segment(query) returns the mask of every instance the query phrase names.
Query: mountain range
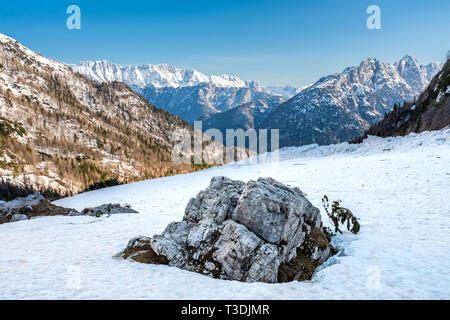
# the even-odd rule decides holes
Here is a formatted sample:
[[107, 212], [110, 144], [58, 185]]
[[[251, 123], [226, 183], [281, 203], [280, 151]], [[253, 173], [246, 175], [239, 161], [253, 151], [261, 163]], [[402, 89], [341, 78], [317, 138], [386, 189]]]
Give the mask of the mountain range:
[[371, 58], [364, 61], [358, 66], [347, 67], [343, 72], [323, 77], [313, 84], [299, 89], [290, 86], [280, 87], [270, 86], [266, 88], [254, 81], [246, 81], [230, 76], [207, 76], [195, 70], [184, 70], [165, 65], [122, 66], [105, 61], [85, 62], [72, 66], [73, 70], [84, 74], [92, 79], [103, 82], [115, 80], [125, 82], [150, 102], [188, 121], [204, 120], [203, 129], [216, 128], [222, 131], [229, 129], [280, 129], [280, 146], [292, 146], [317, 143], [322, 145], [350, 140], [358, 136], [383, 117], [384, 113], [390, 112], [395, 104], [399, 104], [418, 96], [441, 67], [442, 63], [432, 63], [421, 66], [414, 57], [407, 55], [403, 59], [393, 64]]
[[[113, 180], [118, 183], [193, 171], [204, 166], [173, 163], [170, 158], [174, 143], [171, 139], [172, 132], [179, 127], [193, 133], [193, 128], [189, 123], [167, 111], [182, 108], [176, 113], [183, 113], [188, 120], [203, 119], [203, 129], [216, 128], [224, 131], [228, 128], [255, 128], [280, 129], [280, 147], [312, 143], [326, 144], [353, 139], [391, 112], [394, 105], [416, 100], [442, 66], [438, 63], [420, 65], [414, 57], [406, 56], [394, 65], [369, 58], [357, 66], [346, 68], [343, 72], [324, 77], [288, 99], [288, 95], [276, 94], [254, 81], [245, 81], [229, 76], [206, 76], [194, 70], [183, 70], [167, 66], [121, 67], [104, 61], [100, 63], [82, 63], [80, 68], [45, 58], [11, 38], [0, 34], [0, 171], [3, 183], [11, 183], [52, 190], [61, 195], [77, 193], [91, 186]], [[448, 88], [440, 88], [418, 99], [419, 103], [432, 97], [438, 106], [447, 100]], [[445, 118], [440, 112], [437, 118], [426, 112], [419, 116], [410, 115], [414, 119], [434, 123]], [[161, 103], [157, 108], [145, 93], [153, 92]], [[429, 110], [418, 103], [418, 110]], [[295, 89], [285, 88], [288, 93]]]
[[191, 123], [198, 119], [204, 119], [214, 114], [226, 111], [232, 108], [255, 100], [262, 99], [269, 101], [271, 109], [286, 100], [281, 96], [273, 93], [255, 81], [245, 81], [233, 76], [226, 75], [216, 76], [208, 76], [195, 70], [174, 68], [165, 64], [157, 65], [123, 66], [103, 60], [93, 62], [83, 61], [75, 65], [71, 65], [72, 69], [87, 76], [91, 79], [101, 82], [118, 81], [124, 82], [150, 102]]

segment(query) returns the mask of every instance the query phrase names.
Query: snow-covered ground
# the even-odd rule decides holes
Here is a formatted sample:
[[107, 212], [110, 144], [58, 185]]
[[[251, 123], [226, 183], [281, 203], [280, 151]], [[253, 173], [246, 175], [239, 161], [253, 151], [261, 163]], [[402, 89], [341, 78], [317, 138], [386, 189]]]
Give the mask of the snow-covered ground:
[[[54, 216], [0, 225], [0, 298], [15, 299], [57, 298], [104, 299], [144, 298], [149, 299], [423, 299], [450, 299], [450, 210], [448, 203], [450, 188], [450, 128], [441, 131], [416, 134], [403, 138], [371, 138], [362, 145], [309, 146], [282, 150], [279, 163], [271, 164], [243, 165], [233, 164], [196, 173], [152, 180], [95, 191], [60, 200], [57, 204], [78, 209], [108, 202], [129, 203], [141, 213], [98, 218]], [[126, 246], [129, 239], [137, 235], [153, 235], [161, 232], [169, 222], [181, 219], [188, 199], [207, 186], [214, 175], [224, 175], [235, 179], [246, 180], [264, 176], [271, 176], [287, 184], [301, 188], [312, 202], [323, 211], [320, 198], [326, 193], [330, 199], [341, 199], [361, 220], [361, 232], [357, 235], [346, 234], [337, 236], [333, 242], [341, 251], [308, 282], [296, 282], [281, 284], [244, 283], [220, 280], [163, 265], [148, 265], [113, 257]], [[324, 222], [329, 225], [328, 220], [323, 216]]]

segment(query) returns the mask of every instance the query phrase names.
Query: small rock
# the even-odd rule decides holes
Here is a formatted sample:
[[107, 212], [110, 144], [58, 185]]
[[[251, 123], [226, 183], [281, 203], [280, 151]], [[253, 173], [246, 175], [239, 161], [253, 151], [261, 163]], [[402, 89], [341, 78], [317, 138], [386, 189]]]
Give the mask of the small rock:
[[97, 216], [97, 217], [105, 215], [118, 214], [134, 213], [138, 213], [138, 212], [134, 210], [129, 206], [122, 206], [119, 204], [103, 204], [103, 205], [96, 207], [90, 208], [86, 208], [82, 210], [80, 215], [84, 215]]
[[12, 215], [10, 222], [14, 222], [23, 220], [27, 220], [29, 218], [24, 214], [16, 214]]

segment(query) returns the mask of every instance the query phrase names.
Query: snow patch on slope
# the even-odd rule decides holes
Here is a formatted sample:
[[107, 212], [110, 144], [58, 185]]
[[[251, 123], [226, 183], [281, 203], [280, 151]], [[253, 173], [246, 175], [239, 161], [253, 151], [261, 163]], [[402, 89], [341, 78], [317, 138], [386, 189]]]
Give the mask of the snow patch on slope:
[[[86, 217], [48, 217], [0, 225], [0, 243], [9, 243], [0, 252], [0, 298], [51, 298], [110, 299], [142, 298], [153, 299], [448, 299], [450, 295], [450, 244], [448, 232], [450, 225], [450, 213], [446, 201], [450, 187], [449, 171], [450, 153], [450, 129], [412, 134], [404, 138], [381, 139], [371, 138], [359, 145], [338, 144], [330, 147], [289, 148], [281, 150], [281, 161], [275, 164], [265, 163], [254, 165], [232, 164], [195, 173], [139, 182], [81, 194], [57, 201], [58, 205], [79, 209], [108, 202], [130, 203], [140, 214], [98, 218]], [[321, 208], [321, 198], [326, 193], [330, 199], [341, 199], [361, 220], [361, 232], [357, 235], [343, 234], [334, 238], [334, 245], [341, 251], [308, 282], [294, 282], [281, 284], [245, 283], [215, 279], [179, 269], [161, 265], [150, 265], [112, 258], [127, 245], [130, 238], [138, 234], [151, 236], [162, 232], [168, 223], [181, 220], [188, 199], [209, 185], [210, 178], [217, 175], [224, 175], [234, 179], [246, 180], [269, 175], [282, 182], [302, 189], [316, 207]], [[76, 269], [80, 287], [70, 286], [73, 275]], [[330, 225], [324, 215], [324, 224]]]

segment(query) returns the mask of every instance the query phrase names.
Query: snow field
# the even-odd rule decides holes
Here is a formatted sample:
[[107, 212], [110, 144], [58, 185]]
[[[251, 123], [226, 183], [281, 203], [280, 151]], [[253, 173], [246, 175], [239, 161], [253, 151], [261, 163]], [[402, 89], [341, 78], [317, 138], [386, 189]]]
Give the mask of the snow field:
[[[141, 213], [98, 218], [88, 217], [46, 217], [0, 225], [0, 298], [5, 299], [450, 299], [450, 211], [448, 204], [450, 185], [450, 129], [390, 139], [371, 138], [362, 145], [343, 144], [323, 147], [313, 146], [281, 150], [280, 163], [265, 163], [254, 165], [232, 164], [195, 173], [146, 181], [99, 190], [60, 200], [56, 204], [78, 209], [110, 202], [130, 205]], [[181, 219], [188, 200], [208, 185], [211, 178], [218, 174], [245, 181], [263, 176], [271, 176], [280, 181], [303, 190], [312, 203], [321, 210], [324, 224], [330, 226], [321, 204], [321, 198], [325, 194], [332, 200], [339, 199], [361, 219], [361, 232], [357, 235], [347, 234], [335, 236], [333, 243], [341, 251], [320, 268], [311, 281], [279, 284], [243, 283], [216, 279], [167, 266], [142, 264], [113, 257], [123, 249], [131, 238], [138, 235], [150, 236], [162, 232], [168, 223]]]

